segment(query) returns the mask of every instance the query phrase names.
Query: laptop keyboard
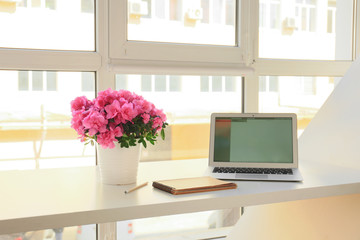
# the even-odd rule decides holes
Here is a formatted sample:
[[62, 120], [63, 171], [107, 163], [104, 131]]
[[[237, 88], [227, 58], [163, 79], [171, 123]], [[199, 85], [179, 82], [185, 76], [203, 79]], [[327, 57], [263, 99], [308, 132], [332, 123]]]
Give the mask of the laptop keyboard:
[[274, 174], [291, 175], [293, 174], [292, 169], [282, 168], [275, 168], [277, 169], [271, 168], [245, 168], [227, 167], [216, 167], [213, 169], [213, 173], [236, 173], [255, 174]]

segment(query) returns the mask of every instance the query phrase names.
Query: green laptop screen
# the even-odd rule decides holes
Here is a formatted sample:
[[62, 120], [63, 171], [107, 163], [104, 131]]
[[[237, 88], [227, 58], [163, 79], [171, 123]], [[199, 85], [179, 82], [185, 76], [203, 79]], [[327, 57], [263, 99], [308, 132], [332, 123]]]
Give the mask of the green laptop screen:
[[255, 163], [293, 163], [292, 118], [242, 118], [236, 117], [232, 118], [218, 117], [215, 120], [214, 158], [214, 162], [232, 162]]

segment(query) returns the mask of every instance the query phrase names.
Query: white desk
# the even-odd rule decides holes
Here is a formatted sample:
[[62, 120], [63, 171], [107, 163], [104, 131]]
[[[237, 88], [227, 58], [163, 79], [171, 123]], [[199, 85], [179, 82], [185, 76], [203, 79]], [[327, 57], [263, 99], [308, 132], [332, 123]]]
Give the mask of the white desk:
[[[102, 185], [99, 181], [98, 171], [96, 167], [84, 167], [64, 169], [31, 170], [21, 171], [0, 172], [0, 234], [4, 234], [44, 229], [115, 221], [165, 215], [238, 207], [297, 200], [360, 193], [360, 170], [355, 168], [345, 168], [329, 165], [324, 167], [315, 163], [302, 165], [301, 170], [305, 180], [301, 183], [275, 182], [257, 182], [237, 181], [238, 189], [231, 190], [175, 196], [154, 188], [150, 185], [129, 194], [123, 194], [125, 190], [135, 185], [121, 186]], [[201, 176], [207, 165], [207, 159], [199, 160], [169, 161], [162, 162], [140, 163], [138, 182], [175, 178]]]

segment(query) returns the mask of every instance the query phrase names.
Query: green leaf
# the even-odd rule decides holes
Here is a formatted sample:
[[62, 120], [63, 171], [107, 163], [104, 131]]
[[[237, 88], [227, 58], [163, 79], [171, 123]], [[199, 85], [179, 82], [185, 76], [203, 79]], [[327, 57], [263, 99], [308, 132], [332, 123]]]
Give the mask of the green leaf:
[[146, 141], [144, 140], [142, 140], [142, 143], [145, 149], [147, 146]]
[[165, 134], [164, 127], [161, 131], [161, 136], [162, 140], [165, 140]]

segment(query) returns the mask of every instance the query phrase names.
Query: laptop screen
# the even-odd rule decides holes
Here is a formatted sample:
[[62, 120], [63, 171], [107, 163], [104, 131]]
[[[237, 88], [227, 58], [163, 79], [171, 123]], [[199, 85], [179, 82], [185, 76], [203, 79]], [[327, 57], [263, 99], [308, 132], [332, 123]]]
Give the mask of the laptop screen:
[[214, 145], [213, 162], [266, 163], [279, 163], [281, 164], [286, 163], [290, 164], [294, 162], [293, 157], [293, 119], [289, 117], [216, 117], [215, 120]]

